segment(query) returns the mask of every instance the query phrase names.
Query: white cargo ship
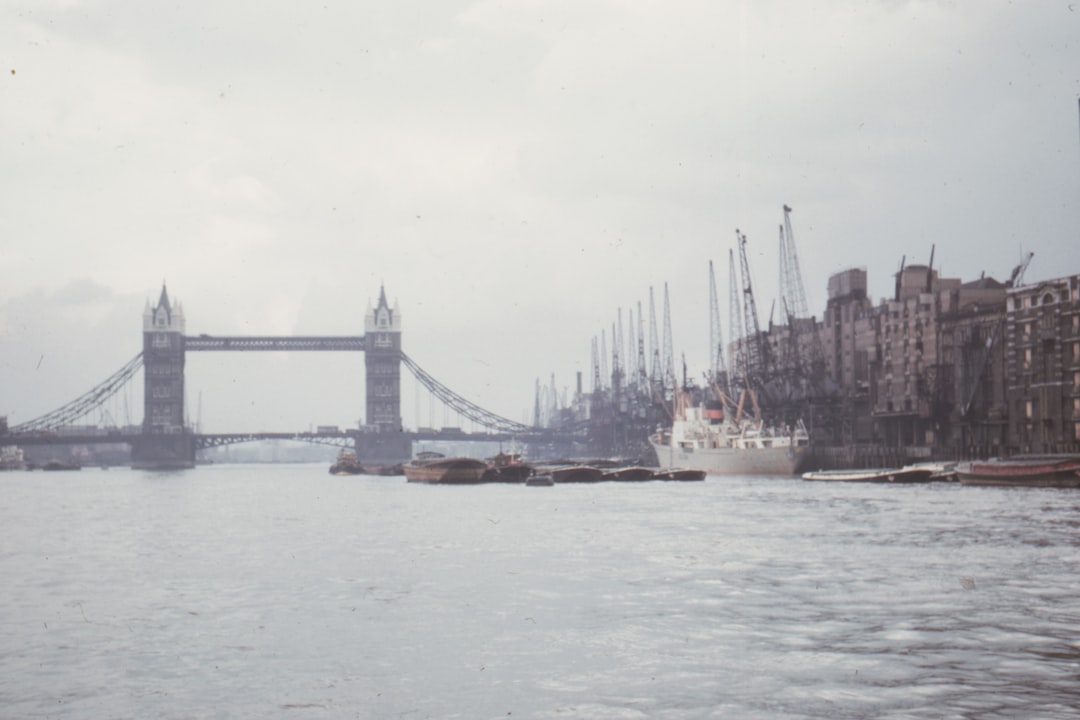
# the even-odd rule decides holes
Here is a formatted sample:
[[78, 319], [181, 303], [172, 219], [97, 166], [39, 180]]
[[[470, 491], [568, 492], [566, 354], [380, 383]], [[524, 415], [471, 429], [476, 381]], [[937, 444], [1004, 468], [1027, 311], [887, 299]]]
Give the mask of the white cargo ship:
[[725, 419], [722, 409], [697, 406], [680, 408], [669, 429], [660, 429], [649, 438], [661, 468], [686, 468], [702, 470], [710, 474], [737, 475], [794, 475], [799, 471], [809, 449], [809, 435], [801, 421], [793, 428], [780, 428], [768, 427], [761, 421], [745, 421], [737, 423]]

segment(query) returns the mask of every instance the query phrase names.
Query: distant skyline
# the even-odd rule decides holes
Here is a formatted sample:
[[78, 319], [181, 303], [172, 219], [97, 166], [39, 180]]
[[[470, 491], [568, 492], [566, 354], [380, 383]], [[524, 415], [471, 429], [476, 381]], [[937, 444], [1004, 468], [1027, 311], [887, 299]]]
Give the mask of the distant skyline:
[[[1080, 272], [1080, 4], [879, 0], [874, 3], [540, 1], [260, 3], [257, 11], [199, 1], [167, 6], [124, 0], [0, 1], [0, 47], [4, 48], [0, 161], [0, 412], [16, 424], [50, 411], [92, 388], [140, 351], [142, 310], [164, 283], [183, 305], [189, 334], [363, 334], [363, 314], [384, 287], [404, 318], [404, 351], [448, 387], [493, 412], [521, 421], [531, 413], [536, 380], [572, 391], [579, 370], [591, 387], [590, 342], [655, 289], [659, 324], [664, 282], [669, 283], [676, 359], [696, 378], [709, 366], [708, 261], [713, 260], [727, 339], [728, 257], [737, 228], [747, 235], [760, 319], [766, 325], [778, 284], [778, 227], [789, 204], [810, 313], [821, 317], [830, 273], [865, 266], [873, 301], [890, 295], [898, 265], [933, 263], [943, 277], [1004, 279], [1030, 250], [1029, 282]], [[363, 358], [354, 354], [191, 355], [187, 367], [188, 412], [209, 430], [292, 430], [320, 424], [354, 425], [363, 413]], [[402, 411], [410, 425], [460, 424], [411, 392], [407, 377]], [[126, 412], [140, 422], [141, 405]]]

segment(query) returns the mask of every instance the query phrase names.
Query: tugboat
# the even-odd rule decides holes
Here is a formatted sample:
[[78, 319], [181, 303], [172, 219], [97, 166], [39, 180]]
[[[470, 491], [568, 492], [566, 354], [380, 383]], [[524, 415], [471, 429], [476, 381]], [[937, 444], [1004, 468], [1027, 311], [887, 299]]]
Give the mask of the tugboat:
[[333, 475], [353, 475], [364, 474], [365, 470], [359, 462], [355, 452], [346, 449], [342, 449], [339, 454], [335, 463], [330, 466], [329, 473]]
[[501, 452], [488, 460], [490, 466], [487, 475], [490, 482], [525, 483], [534, 473], [533, 466], [522, 461], [520, 454], [516, 453], [505, 453]]

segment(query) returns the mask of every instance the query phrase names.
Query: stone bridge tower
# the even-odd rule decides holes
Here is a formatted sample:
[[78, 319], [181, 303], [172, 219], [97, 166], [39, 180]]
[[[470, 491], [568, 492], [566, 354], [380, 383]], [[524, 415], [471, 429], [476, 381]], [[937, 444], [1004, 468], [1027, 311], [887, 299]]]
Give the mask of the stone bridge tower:
[[194, 467], [194, 440], [189, 429], [185, 427], [184, 388], [184, 370], [185, 356], [184, 339], [185, 323], [182, 309], [178, 302], [173, 307], [164, 284], [157, 305], [151, 308], [148, 300], [143, 319], [144, 414], [141, 440], [132, 448], [132, 467], [155, 469]]
[[378, 433], [396, 433], [402, 431], [400, 378], [401, 370], [401, 345], [402, 319], [396, 303], [392, 309], [388, 304], [384, 287], [381, 287], [377, 305], [373, 308], [369, 307], [365, 317], [366, 405], [366, 425]]

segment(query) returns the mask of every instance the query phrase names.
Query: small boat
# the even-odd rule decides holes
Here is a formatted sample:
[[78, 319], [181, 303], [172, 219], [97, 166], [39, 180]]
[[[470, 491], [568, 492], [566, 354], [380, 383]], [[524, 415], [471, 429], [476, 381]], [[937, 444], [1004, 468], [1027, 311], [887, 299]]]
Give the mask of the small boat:
[[803, 473], [801, 479], [811, 481], [854, 482], [895, 483], [914, 483], [929, 482], [931, 477], [931, 470], [912, 466], [896, 469], [865, 469], [816, 471]]
[[653, 478], [659, 480], [686, 481], [703, 481], [706, 476], [706, 471], [686, 468], [672, 468], [668, 469], [661, 469], [654, 471]]
[[1003, 459], [992, 459], [985, 461], [972, 461], [957, 465], [956, 472], [961, 483], [965, 485], [1067, 488], [1080, 488], [1080, 455], [1030, 455]]
[[533, 466], [521, 461], [521, 455], [514, 453], [501, 453], [489, 459], [490, 468], [485, 481], [495, 482], [514, 483], [526, 482], [528, 478], [534, 474]]
[[329, 467], [329, 473], [333, 475], [356, 475], [365, 473], [365, 469], [361, 466], [356, 455], [353, 451], [342, 449], [339, 453], [336, 461]]
[[408, 482], [418, 482], [434, 484], [477, 484], [485, 481], [486, 474], [489, 470], [489, 466], [484, 461], [472, 458], [449, 458], [441, 457], [433, 459], [418, 458], [411, 463], [404, 466], [403, 470]]

